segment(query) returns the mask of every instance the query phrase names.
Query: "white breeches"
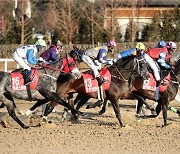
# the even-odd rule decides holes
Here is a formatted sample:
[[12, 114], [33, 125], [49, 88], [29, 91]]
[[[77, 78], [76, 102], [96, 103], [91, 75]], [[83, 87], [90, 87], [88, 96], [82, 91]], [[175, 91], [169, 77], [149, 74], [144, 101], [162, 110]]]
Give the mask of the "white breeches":
[[13, 55], [13, 59], [25, 70], [26, 69], [31, 70], [31, 68], [28, 64], [27, 59], [24, 59], [17, 54], [17, 52], [14, 52]]
[[153, 70], [156, 81], [159, 81], [160, 79], [159, 70], [153, 59], [147, 54], [144, 54], [144, 57], [147, 62], [152, 70]]
[[89, 57], [90, 56], [84, 55], [82, 57], [83, 62], [85, 62], [93, 71], [95, 78], [99, 76], [99, 71], [98, 71], [101, 67], [101, 63], [100, 63], [97, 61], [92, 62], [94, 61]]

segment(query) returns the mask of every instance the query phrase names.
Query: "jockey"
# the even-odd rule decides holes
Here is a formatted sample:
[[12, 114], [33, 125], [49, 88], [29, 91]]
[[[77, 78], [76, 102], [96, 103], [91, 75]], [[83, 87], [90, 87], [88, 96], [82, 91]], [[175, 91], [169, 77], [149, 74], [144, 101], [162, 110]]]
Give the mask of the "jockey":
[[50, 48], [46, 50], [40, 55], [40, 59], [43, 58], [42, 60], [45, 60], [45, 64], [51, 64], [49, 63], [57, 60], [58, 60], [57, 54], [58, 55], [62, 50], [62, 45], [59, 40], [57, 42], [53, 44]]
[[105, 46], [101, 46], [89, 49], [85, 51], [85, 52], [82, 56], [82, 61], [86, 63], [93, 71], [95, 79], [96, 78], [98, 82], [98, 84], [99, 86], [103, 84], [104, 81], [102, 79], [99, 73], [99, 71], [101, 68], [101, 64], [107, 64], [112, 65], [112, 60], [109, 59], [108, 61], [107, 57], [107, 53], [109, 52], [113, 52], [114, 48], [115, 46], [116, 48], [116, 42], [112, 40], [111, 40], [105, 44], [107, 45]]
[[[146, 56], [148, 55], [150, 57], [154, 60], [157, 61], [161, 68], [167, 69], [171, 69], [171, 67], [167, 62], [172, 55], [175, 51], [177, 47], [175, 43], [171, 41], [167, 43], [167, 45], [161, 48], [153, 48], [147, 51], [145, 55]], [[158, 87], [160, 84], [160, 79], [159, 70], [156, 64], [151, 62], [148, 62], [148, 58], [146, 58], [146, 60], [150, 65], [154, 73], [156, 81], [157, 81], [157, 83], [156, 87]]]
[[125, 50], [120, 53], [119, 54], [116, 59], [115, 59], [112, 61], [116, 63], [118, 60], [125, 58], [127, 58], [133, 56], [137, 56], [143, 54], [145, 50], [145, 45], [142, 43], [137, 43], [135, 48], [130, 48], [132, 49]]
[[24, 79], [24, 85], [30, 84], [29, 83], [33, 80], [30, 77], [32, 72], [30, 67], [29, 64], [33, 64], [34, 65], [38, 64], [39, 61], [43, 61], [41, 59], [37, 59], [36, 56], [37, 52], [43, 51], [46, 47], [46, 44], [44, 40], [40, 39], [36, 41], [35, 45], [29, 45], [23, 46], [19, 48], [17, 48], [15, 52], [13, 54], [13, 59], [23, 68], [23, 72], [22, 72]]
[[94, 77], [97, 79], [98, 83], [99, 86], [103, 84], [104, 82], [101, 77], [99, 73], [99, 71], [101, 68], [101, 64], [107, 64], [111, 65], [113, 64], [112, 60], [108, 59], [107, 58], [107, 53], [109, 52], [113, 52], [114, 48], [115, 46], [116, 48], [116, 42], [114, 40], [110, 40], [110, 41], [106, 43], [106, 46], [101, 46], [89, 49], [84, 52], [84, 54], [79, 53], [81, 52], [76, 51], [76, 54], [78, 58], [89, 66], [92, 70], [94, 74]]

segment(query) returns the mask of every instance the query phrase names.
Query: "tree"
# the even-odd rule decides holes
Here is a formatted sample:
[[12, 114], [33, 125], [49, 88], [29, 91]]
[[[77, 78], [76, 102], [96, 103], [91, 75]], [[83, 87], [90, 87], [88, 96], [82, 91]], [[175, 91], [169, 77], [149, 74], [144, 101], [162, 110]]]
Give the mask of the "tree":
[[161, 36], [162, 26], [161, 17], [157, 15], [157, 16], [154, 17], [152, 22], [153, 23], [144, 28], [148, 31], [143, 31], [143, 36], [147, 36], [145, 37], [145, 41], [156, 42], [160, 40], [161, 38], [162, 40]]
[[72, 0], [57, 0], [56, 6], [57, 10], [57, 27], [60, 32], [60, 33], [62, 36], [62, 37], [67, 44], [72, 44], [75, 37], [76, 37], [78, 30], [79, 24], [79, 16], [76, 10], [75, 11], [75, 6]]

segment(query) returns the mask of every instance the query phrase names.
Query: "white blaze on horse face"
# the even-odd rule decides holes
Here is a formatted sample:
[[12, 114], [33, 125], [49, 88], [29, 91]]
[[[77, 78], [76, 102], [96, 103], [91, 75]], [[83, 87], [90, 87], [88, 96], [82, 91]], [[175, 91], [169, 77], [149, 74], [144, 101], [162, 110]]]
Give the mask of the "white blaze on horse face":
[[80, 79], [81, 77], [81, 73], [78, 68], [74, 68], [71, 72], [72, 72], [72, 74], [75, 78], [76, 79]]

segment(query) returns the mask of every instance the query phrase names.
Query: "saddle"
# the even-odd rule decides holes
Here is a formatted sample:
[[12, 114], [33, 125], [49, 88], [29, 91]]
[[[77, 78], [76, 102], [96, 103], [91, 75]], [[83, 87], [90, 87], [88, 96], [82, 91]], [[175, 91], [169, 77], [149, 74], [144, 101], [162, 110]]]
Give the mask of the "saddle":
[[[159, 86], [159, 90], [160, 92], [164, 92], [167, 88], [168, 84], [169, 86], [170, 76], [170, 72], [167, 70], [161, 69], [160, 74], [161, 81], [161, 85]], [[151, 70], [149, 70], [150, 78], [148, 80], [144, 80], [143, 87], [142, 89], [150, 90], [155, 91], [156, 89], [156, 82], [153, 71]]]
[[[86, 91], [86, 93], [97, 92], [98, 90], [98, 82], [96, 78], [94, 78], [94, 75], [92, 71], [90, 72], [83, 72], [82, 74], [84, 82], [84, 86]], [[107, 90], [110, 86], [111, 80], [111, 75], [108, 69], [106, 68], [104, 68], [99, 71], [101, 72], [99, 72], [102, 78], [105, 82], [106, 83], [102, 84], [102, 86], [103, 90]]]
[[[10, 73], [12, 82], [11, 83], [12, 90], [17, 91], [26, 90], [26, 86], [24, 84], [24, 80], [22, 72], [14, 72], [14, 71]], [[38, 69], [32, 69], [32, 73], [30, 79], [31, 77], [32, 81], [30, 84], [30, 88], [31, 90], [36, 88], [38, 83], [39, 78], [39, 74], [37, 70]]]

